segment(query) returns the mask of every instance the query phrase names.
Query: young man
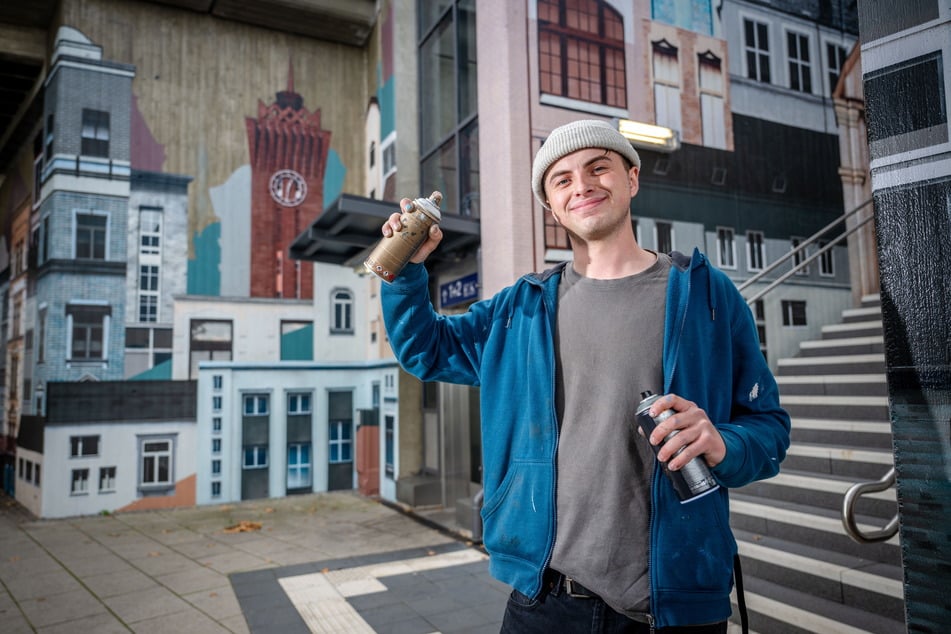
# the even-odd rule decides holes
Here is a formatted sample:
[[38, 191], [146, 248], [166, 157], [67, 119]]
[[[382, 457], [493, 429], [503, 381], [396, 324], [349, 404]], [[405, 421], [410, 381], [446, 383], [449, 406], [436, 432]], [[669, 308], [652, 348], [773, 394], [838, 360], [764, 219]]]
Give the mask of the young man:
[[[481, 386], [484, 497], [483, 536], [493, 576], [513, 587], [504, 618], [502, 632], [613, 632], [726, 633], [736, 544], [728, 523], [728, 489], [777, 474], [789, 443], [789, 417], [779, 405], [777, 386], [760, 351], [753, 316], [732, 282], [695, 249], [693, 256], [654, 253], [637, 245], [630, 217], [630, 201], [638, 193], [639, 157], [628, 141], [606, 122], [582, 120], [555, 129], [534, 157], [532, 187], [537, 198], [569, 235], [574, 259], [539, 274], [530, 274], [459, 316], [438, 316], [430, 302], [424, 261], [443, 237], [437, 227], [396, 281], [382, 288], [382, 305], [391, 346], [404, 368], [421, 379]], [[707, 462], [721, 488], [682, 505], [658, 461], [677, 471], [696, 456]], [[679, 432], [654, 455], [647, 440], [635, 431], [635, 412], [642, 391], [666, 395], [649, 409], [653, 416], [668, 408], [675, 411], [649, 437], [656, 446], [675, 429]], [[400, 230], [399, 214], [393, 214], [381, 230], [386, 237]]]

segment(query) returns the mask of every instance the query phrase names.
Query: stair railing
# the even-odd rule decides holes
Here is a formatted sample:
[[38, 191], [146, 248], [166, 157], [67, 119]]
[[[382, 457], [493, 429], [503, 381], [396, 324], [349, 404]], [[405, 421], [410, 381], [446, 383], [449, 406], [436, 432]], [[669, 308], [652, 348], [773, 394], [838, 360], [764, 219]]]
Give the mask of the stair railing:
[[[806, 249], [822, 238], [826, 233], [873, 202], [873, 199], [869, 199], [862, 203], [831, 222], [795, 247], [758, 273], [746, 280], [738, 286], [741, 293], [746, 289], [762, 280], [766, 276], [773, 272], [791, 258], [802, 255]], [[874, 217], [870, 215], [860, 221], [854, 226], [833, 239], [810, 256], [793, 264], [790, 270], [773, 281], [764, 288], [746, 300], [748, 305], [751, 305], [766, 294], [831, 249], [844, 238], [850, 235], [862, 227]]]
[[896, 483], [896, 470], [893, 466], [882, 478], [876, 481], [863, 482], [857, 483], [848, 489], [843, 500], [842, 513], [842, 521], [844, 529], [850, 538], [859, 543], [875, 543], [889, 540], [898, 532], [899, 524], [899, 513], [895, 515], [883, 528], [869, 531], [862, 531], [857, 525], [854, 509], [857, 500], [866, 493], [885, 491]]

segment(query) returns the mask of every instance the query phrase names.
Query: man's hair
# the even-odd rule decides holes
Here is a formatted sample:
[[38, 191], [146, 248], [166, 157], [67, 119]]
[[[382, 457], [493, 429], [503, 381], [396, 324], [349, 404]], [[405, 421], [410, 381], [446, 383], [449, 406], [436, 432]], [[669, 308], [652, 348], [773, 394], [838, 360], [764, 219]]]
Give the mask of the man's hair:
[[544, 179], [550, 167], [556, 162], [565, 156], [579, 150], [589, 148], [600, 148], [618, 153], [630, 167], [640, 167], [640, 158], [631, 144], [620, 132], [605, 121], [597, 120], [579, 120], [560, 126], [552, 131], [535, 156], [532, 172], [532, 186], [535, 197], [546, 209], [548, 208], [544, 188]]

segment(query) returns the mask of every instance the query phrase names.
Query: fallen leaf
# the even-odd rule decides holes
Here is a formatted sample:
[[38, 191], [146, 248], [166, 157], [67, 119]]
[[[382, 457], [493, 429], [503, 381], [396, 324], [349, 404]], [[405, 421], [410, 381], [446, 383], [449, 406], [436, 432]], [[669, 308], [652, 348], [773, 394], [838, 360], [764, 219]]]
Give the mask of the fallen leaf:
[[232, 533], [256, 531], [261, 530], [262, 526], [261, 522], [254, 522], [246, 520], [243, 520], [222, 530], [225, 533]]

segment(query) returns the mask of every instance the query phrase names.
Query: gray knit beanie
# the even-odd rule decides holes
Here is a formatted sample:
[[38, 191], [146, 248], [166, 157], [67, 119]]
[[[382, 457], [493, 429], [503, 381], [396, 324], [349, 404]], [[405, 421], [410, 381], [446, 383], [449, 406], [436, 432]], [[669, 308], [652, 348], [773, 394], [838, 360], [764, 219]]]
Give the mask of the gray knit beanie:
[[640, 167], [639, 156], [631, 144], [616, 128], [602, 120], [578, 120], [559, 127], [552, 131], [535, 156], [532, 172], [532, 186], [535, 197], [545, 208], [549, 208], [546, 199], [543, 182], [547, 171], [552, 165], [563, 157], [578, 150], [589, 148], [601, 148], [615, 151], [630, 162], [633, 166]]

